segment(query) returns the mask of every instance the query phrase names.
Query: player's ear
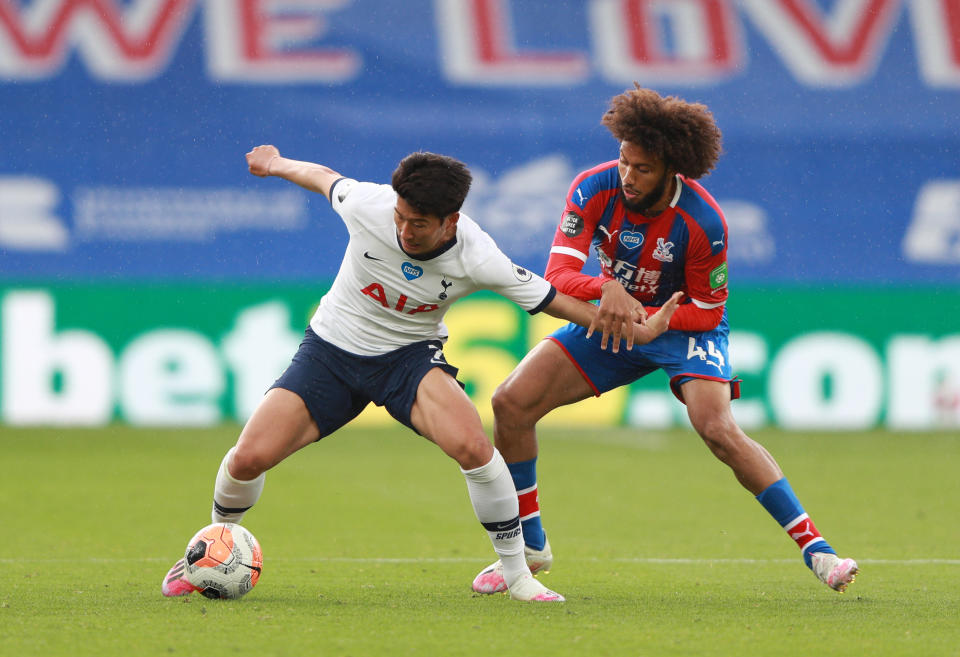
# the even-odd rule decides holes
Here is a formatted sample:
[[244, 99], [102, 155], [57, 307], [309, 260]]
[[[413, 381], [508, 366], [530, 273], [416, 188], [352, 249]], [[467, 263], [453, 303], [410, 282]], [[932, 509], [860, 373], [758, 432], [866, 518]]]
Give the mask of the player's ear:
[[444, 219], [444, 222], [450, 222], [446, 224], [450, 226], [455, 226], [457, 223], [460, 215], [459, 211], [447, 215]]

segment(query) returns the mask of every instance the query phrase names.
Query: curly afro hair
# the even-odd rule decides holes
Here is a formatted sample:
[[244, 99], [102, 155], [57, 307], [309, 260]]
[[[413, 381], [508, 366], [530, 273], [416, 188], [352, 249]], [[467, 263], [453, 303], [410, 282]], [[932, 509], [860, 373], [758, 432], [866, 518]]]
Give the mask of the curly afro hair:
[[626, 141], [639, 146], [652, 155], [659, 157], [669, 169], [691, 179], [697, 179], [709, 173], [714, 167], [722, 151], [722, 135], [709, 109], [704, 104], [690, 103], [673, 96], [663, 97], [653, 90], [641, 88], [636, 82], [634, 88], [614, 97], [601, 121], [618, 141]]

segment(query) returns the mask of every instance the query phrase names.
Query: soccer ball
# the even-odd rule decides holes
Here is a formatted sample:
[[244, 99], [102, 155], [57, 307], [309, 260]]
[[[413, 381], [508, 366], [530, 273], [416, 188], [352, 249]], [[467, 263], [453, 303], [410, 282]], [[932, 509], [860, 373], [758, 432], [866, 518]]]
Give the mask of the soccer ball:
[[257, 539], [244, 527], [231, 523], [216, 523], [199, 530], [189, 542], [185, 554], [185, 577], [204, 597], [232, 599], [239, 598], [251, 590], [259, 579], [262, 568], [262, 551]]

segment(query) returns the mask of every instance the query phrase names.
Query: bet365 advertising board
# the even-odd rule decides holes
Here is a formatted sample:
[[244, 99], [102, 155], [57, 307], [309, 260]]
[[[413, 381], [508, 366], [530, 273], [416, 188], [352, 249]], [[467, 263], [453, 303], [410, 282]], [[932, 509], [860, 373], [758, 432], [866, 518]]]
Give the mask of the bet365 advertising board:
[[[616, 144], [599, 122], [610, 98], [635, 82], [710, 106], [724, 134], [724, 156], [704, 183], [724, 208], [730, 228], [731, 358], [745, 385], [735, 410], [743, 424], [831, 430], [883, 426], [919, 430], [960, 424], [960, 0], [407, 0], [0, 0], [0, 423], [95, 425], [117, 420], [139, 424], [200, 425], [244, 418], [293, 352], [309, 314], [338, 269], [347, 233], [324, 199], [282, 181], [249, 176], [243, 156], [254, 144], [273, 143], [289, 157], [321, 162], [351, 177], [386, 182], [398, 159], [415, 149], [447, 153], [467, 162], [476, 177], [465, 211], [478, 220], [517, 263], [542, 272], [567, 187], [578, 171], [616, 157]], [[486, 420], [492, 389], [552, 324], [550, 319], [530, 318], [496, 297], [477, 296], [451, 310], [448, 358], [458, 365]], [[669, 426], [683, 422], [683, 413], [658, 376], [553, 415], [553, 421]], [[385, 421], [373, 411], [363, 421]]]

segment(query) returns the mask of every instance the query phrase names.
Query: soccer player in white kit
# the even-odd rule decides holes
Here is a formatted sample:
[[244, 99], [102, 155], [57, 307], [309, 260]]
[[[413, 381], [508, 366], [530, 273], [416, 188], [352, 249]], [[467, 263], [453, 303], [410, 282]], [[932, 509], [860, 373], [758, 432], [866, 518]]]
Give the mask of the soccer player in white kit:
[[[543, 311], [600, 332], [612, 350], [648, 342], [665, 331], [680, 295], [644, 321], [600, 324], [595, 306], [559, 293], [546, 280], [512, 263], [472, 219], [459, 212], [472, 180], [466, 165], [450, 157], [428, 153], [413, 153], [402, 160], [388, 185], [354, 181], [325, 166], [283, 158], [274, 146], [258, 146], [246, 155], [250, 173], [259, 176], [278, 176], [327, 197], [346, 225], [350, 237], [345, 256], [331, 289], [321, 300], [292, 363], [269, 390], [222, 461], [215, 482], [212, 521], [238, 523], [262, 493], [266, 471], [296, 451], [332, 433], [358, 415], [369, 402], [384, 406], [393, 417], [436, 444], [460, 465], [476, 516], [485, 528], [501, 562], [510, 597], [523, 601], [556, 602], [565, 599], [533, 578], [525, 560], [518, 502], [510, 472], [484, 431], [479, 415], [456, 379], [457, 369], [446, 362], [441, 348], [448, 336], [442, 317], [452, 302], [480, 289], [495, 291], [532, 313]], [[165, 576], [161, 590], [165, 596], [184, 595], [196, 590], [184, 577], [182, 559]]]

